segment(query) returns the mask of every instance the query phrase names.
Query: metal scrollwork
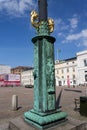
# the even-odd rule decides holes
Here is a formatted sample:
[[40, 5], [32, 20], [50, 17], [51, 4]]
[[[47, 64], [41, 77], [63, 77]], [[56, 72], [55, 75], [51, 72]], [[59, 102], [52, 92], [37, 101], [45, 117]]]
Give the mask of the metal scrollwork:
[[54, 28], [54, 20], [50, 18], [48, 20], [48, 26], [51, 34], [53, 32]]
[[33, 10], [31, 13], [31, 20], [32, 26], [34, 26], [36, 28], [40, 27], [39, 26], [38, 17], [38, 13], [37, 12]]
[[[33, 27], [38, 28], [41, 23], [40, 21], [39, 23], [39, 16], [37, 12], [33, 10], [31, 13], [31, 22], [32, 26], [35, 26]], [[47, 23], [48, 21], [48, 26], [50, 33], [52, 33], [54, 29], [54, 20], [50, 18], [48, 18]]]

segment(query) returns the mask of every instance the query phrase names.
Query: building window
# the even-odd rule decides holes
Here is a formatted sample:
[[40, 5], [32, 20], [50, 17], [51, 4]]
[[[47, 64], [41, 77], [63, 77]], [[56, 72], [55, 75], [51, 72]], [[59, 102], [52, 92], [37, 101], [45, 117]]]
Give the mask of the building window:
[[62, 74], [64, 72], [62, 68]]
[[69, 68], [67, 68], [67, 72], [69, 72]]
[[73, 80], [73, 84], [76, 84], [76, 80]]
[[85, 80], [87, 83], [87, 73], [85, 76]]
[[87, 66], [87, 59], [84, 59], [84, 66]]
[[59, 74], [59, 71], [57, 69], [57, 74]]
[[62, 83], [63, 82], [59, 81], [59, 86], [62, 86]]
[[75, 67], [73, 67], [73, 72], [75, 72]]
[[67, 75], [67, 78], [69, 78], [69, 75]]
[[62, 79], [64, 79], [64, 76], [62, 76]]
[[75, 75], [73, 75], [73, 79], [75, 79]]

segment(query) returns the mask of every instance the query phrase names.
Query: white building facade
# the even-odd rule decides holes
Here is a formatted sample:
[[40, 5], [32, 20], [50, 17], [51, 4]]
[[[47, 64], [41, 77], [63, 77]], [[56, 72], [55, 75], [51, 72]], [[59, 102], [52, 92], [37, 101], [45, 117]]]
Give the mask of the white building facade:
[[11, 72], [11, 67], [7, 65], [0, 65], [0, 74], [10, 74]]
[[78, 74], [77, 72], [78, 76], [77, 74], [78, 77], [78, 80], [77, 81], [79, 85], [82, 84], [87, 84], [87, 49], [86, 51], [78, 52], [77, 55], [77, 68]]
[[26, 71], [23, 71], [21, 74], [21, 84], [22, 86], [29, 85], [34, 85], [33, 70], [34, 69], [30, 69]]
[[68, 59], [58, 62], [56, 60], [55, 67], [55, 78], [56, 86], [68, 86], [66, 85], [70, 86], [77, 85], [77, 58], [75, 57], [73, 58]]
[[60, 61], [56, 61], [55, 66], [55, 77], [56, 85], [59, 86], [70, 86], [79, 85], [83, 85], [87, 84], [87, 50], [79, 52], [76, 54], [76, 57], [64, 60], [59, 62]]

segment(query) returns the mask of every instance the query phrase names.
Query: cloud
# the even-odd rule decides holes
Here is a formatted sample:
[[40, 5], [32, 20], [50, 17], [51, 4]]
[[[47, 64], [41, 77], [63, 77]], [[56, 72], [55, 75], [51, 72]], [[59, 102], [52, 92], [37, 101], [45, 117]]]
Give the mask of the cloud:
[[64, 31], [67, 31], [69, 29], [69, 25], [65, 25], [67, 24], [60, 18], [58, 19], [54, 19], [55, 28], [54, 26], [54, 28], [58, 35], [58, 37], [62, 37], [63, 36], [64, 37], [65, 36]]
[[69, 34], [66, 38], [66, 40], [72, 41], [73, 40], [77, 40], [81, 38], [87, 38], [87, 29], [83, 30], [79, 33], [70, 35]]
[[63, 35], [60, 31], [58, 34], [58, 36], [62, 36]]
[[[68, 34], [71, 34], [75, 32], [78, 27], [79, 19], [78, 20], [78, 15], [74, 14], [74, 16], [73, 14], [71, 18], [64, 19], [66, 20], [60, 19], [62, 18], [56, 19], [54, 20], [55, 26], [55, 31], [57, 31], [58, 37], [63, 37], [65, 39]], [[64, 39], [63, 43], [65, 41]]]
[[73, 43], [77, 46], [79, 47], [82, 46], [87, 47], [87, 29], [86, 28], [81, 30], [80, 32], [76, 33], [76, 32], [79, 28], [79, 26], [78, 26], [80, 22], [80, 18], [79, 20], [80, 17], [78, 15], [74, 14], [71, 18], [67, 18], [64, 22], [61, 18], [59, 20], [55, 20], [56, 24], [56, 29], [54, 30], [58, 32], [57, 33], [58, 38], [60, 38], [62, 43]]
[[54, 21], [56, 26], [57, 25], [58, 25], [62, 23], [62, 19], [60, 18], [59, 19], [55, 19]]
[[70, 19], [69, 20], [71, 28], [74, 29], [78, 26], [78, 19], [76, 15], [72, 15], [74, 16]]
[[15, 16], [19, 16], [24, 15], [26, 11], [30, 11], [33, 7], [34, 10], [35, 6], [35, 2], [34, 4], [33, 0], [0, 0], [0, 13], [4, 12], [3, 11], [7, 12], [8, 15]]
[[70, 25], [68, 25], [60, 18], [58, 19], [56, 19], [55, 22], [55, 28], [56, 26], [59, 30], [64, 31], [64, 30], [68, 30], [69, 26]]
[[82, 30], [80, 33], [69, 35], [67, 36], [65, 42], [69, 42], [76, 41], [78, 42], [79, 41], [78, 45], [81, 46], [81, 45], [86, 46], [87, 46], [87, 29]]
[[60, 19], [54, 19], [54, 22], [55, 28], [53, 29], [58, 30], [59, 29], [59, 25], [62, 23], [62, 19], [58, 18]]

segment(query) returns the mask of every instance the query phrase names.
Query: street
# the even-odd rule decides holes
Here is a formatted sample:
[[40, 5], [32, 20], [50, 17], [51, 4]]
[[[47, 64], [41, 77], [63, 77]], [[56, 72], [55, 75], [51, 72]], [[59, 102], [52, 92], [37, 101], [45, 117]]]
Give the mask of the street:
[[[24, 112], [25, 112], [33, 108], [33, 92], [34, 92], [33, 88], [14, 87], [0, 87], [0, 124], [3, 124], [9, 121], [9, 120], [19, 116], [22, 116]], [[81, 96], [85, 95], [86, 88], [82, 86], [83, 87], [78, 87], [72, 88], [74, 87], [69, 88], [65, 87], [56, 87], [56, 101], [57, 99], [56, 107], [61, 109], [63, 111], [67, 112], [69, 116], [75, 119], [87, 121], [87, 117], [81, 116], [79, 112], [79, 110], [75, 110], [75, 106], [74, 101], [75, 98], [79, 98]], [[14, 94], [18, 96], [18, 110], [16, 111], [12, 111], [12, 95], [14, 95]]]

